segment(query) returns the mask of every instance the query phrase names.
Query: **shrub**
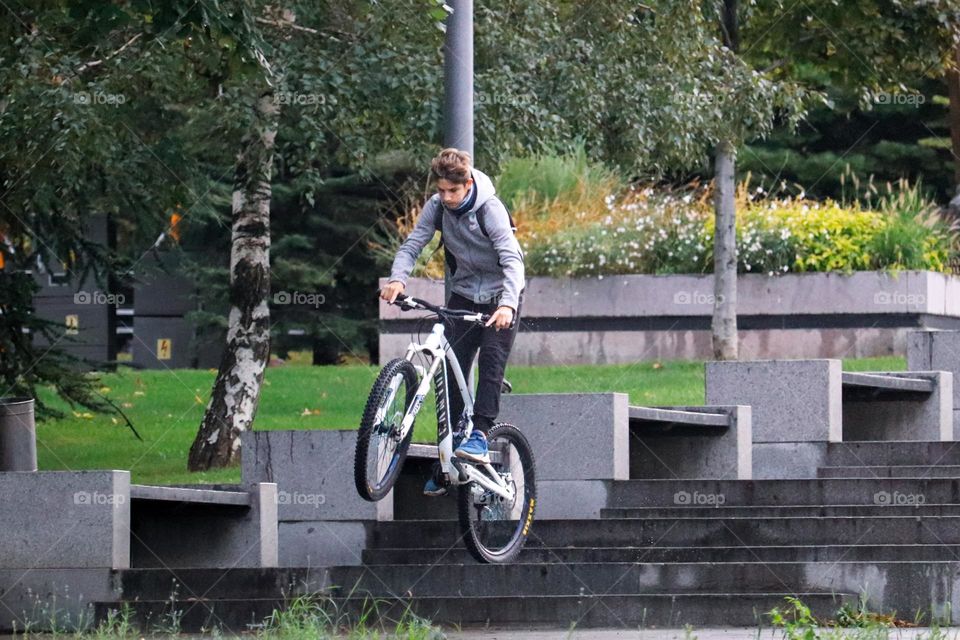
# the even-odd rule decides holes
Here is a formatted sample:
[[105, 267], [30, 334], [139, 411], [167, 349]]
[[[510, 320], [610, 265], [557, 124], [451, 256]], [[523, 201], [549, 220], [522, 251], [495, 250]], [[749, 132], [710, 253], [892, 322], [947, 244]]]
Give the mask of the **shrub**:
[[[878, 210], [864, 210], [856, 203], [844, 206], [832, 201], [818, 202], [799, 197], [750, 199], [744, 186], [738, 190], [738, 272], [745, 273], [827, 272], [837, 271], [921, 269], [947, 272], [958, 247], [956, 231], [942, 219], [933, 203], [919, 201], [900, 185], [877, 203]], [[570, 225], [554, 234], [528, 238], [527, 254], [529, 274], [577, 277], [632, 273], [707, 273], [712, 271], [713, 214], [709, 189], [691, 189], [684, 195], [647, 189], [633, 192], [616, 205], [611, 205], [604, 220]]]
[[531, 275], [544, 275], [578, 277], [613, 274], [642, 273], [674, 273], [705, 272], [712, 249], [712, 235], [708, 229], [702, 207], [694, 202], [694, 194], [688, 193], [679, 197], [670, 192], [658, 193], [651, 189], [631, 193], [628, 200], [618, 205], [608, 202], [608, 209], [601, 220], [583, 225], [574, 225], [551, 236], [532, 238], [526, 249], [528, 270]]
[[847, 272], [870, 269], [872, 264], [870, 252], [872, 239], [884, 224], [883, 217], [875, 212], [866, 212], [853, 208], [844, 208], [831, 201], [820, 203], [786, 199], [765, 203], [761, 206], [753, 206], [745, 210], [739, 219], [738, 232], [739, 253], [737, 269], [741, 272], [775, 273], [817, 271], [840, 271]]
[[[623, 188], [610, 170], [589, 162], [582, 148], [569, 155], [546, 154], [507, 160], [497, 183], [501, 198], [508, 204], [518, 225], [518, 238], [526, 254], [527, 274], [560, 277], [599, 277], [617, 274], [712, 273], [714, 224], [712, 188], [692, 185], [682, 188]], [[903, 181], [880, 188], [871, 181], [866, 187], [854, 183], [858, 197], [843, 203], [806, 199], [802, 192], [793, 196], [770, 196], [761, 189], [748, 190], [749, 177], [737, 190], [738, 271], [742, 273], [849, 272], [864, 270], [928, 270], [949, 272], [958, 255], [957, 228], [943, 219], [936, 204], [925, 196], [922, 186]], [[387, 263], [415, 223], [418, 205], [411, 207], [375, 247]], [[413, 275], [443, 276], [442, 251], [436, 251], [436, 239], [425, 250]]]

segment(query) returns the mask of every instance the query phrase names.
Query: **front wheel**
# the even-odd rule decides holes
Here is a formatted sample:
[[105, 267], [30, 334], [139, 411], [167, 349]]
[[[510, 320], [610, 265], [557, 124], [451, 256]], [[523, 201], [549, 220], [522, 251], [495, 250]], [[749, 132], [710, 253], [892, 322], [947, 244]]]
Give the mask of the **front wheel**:
[[412, 363], [399, 357], [391, 361], [382, 369], [372, 388], [367, 401], [357, 436], [354, 471], [356, 488], [361, 497], [369, 501], [379, 501], [392, 489], [402, 467], [413, 433], [413, 425], [401, 439], [401, 423], [415, 397], [417, 386], [417, 373]]
[[[460, 487], [458, 498], [459, 520], [465, 543], [472, 556], [482, 563], [504, 563], [512, 561], [520, 552], [530, 532], [534, 517], [536, 494], [534, 458], [528, 441], [516, 427], [508, 424], [499, 424], [491, 428], [487, 436], [491, 461], [491, 465], [507, 485], [514, 488], [514, 499], [510, 501], [483, 488], [475, 482]], [[483, 472], [484, 467], [478, 467], [479, 471]]]

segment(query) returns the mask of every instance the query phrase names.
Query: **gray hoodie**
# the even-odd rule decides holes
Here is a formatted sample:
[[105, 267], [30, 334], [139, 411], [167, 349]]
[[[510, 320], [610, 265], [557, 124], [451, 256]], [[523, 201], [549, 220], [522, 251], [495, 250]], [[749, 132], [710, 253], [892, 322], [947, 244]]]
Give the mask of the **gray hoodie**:
[[[456, 268], [451, 277], [451, 290], [477, 303], [497, 302], [516, 311], [520, 293], [524, 286], [524, 266], [521, 248], [512, 230], [506, 208], [496, 195], [494, 185], [488, 176], [477, 169], [472, 169], [472, 175], [477, 193], [476, 201], [470, 209], [461, 213], [453, 212], [444, 206], [438, 194], [433, 195], [426, 203], [413, 230], [400, 248], [393, 263], [389, 280], [405, 283], [422, 250], [435, 234], [438, 216], [443, 216], [442, 226], [445, 251], [453, 255]], [[490, 237], [485, 236], [477, 221], [477, 211], [485, 205], [484, 225]]]

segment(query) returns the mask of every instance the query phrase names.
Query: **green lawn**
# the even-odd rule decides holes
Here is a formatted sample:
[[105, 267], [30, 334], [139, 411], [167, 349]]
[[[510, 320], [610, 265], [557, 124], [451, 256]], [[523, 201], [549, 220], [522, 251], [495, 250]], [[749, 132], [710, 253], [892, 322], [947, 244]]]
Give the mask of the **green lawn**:
[[[74, 413], [69, 418], [38, 424], [38, 459], [40, 469], [130, 469], [134, 483], [202, 483], [239, 481], [239, 467], [194, 474], [185, 471], [187, 453], [199, 424], [216, 372], [209, 370], [140, 371], [124, 369], [102, 376], [103, 392], [124, 409], [145, 441], [136, 440], [121, 420], [108, 416]], [[269, 369], [256, 421], [256, 429], [310, 429], [355, 428], [377, 369], [363, 364], [321, 367], [289, 365]], [[628, 393], [633, 404], [703, 404], [703, 362], [670, 361], [661, 363], [644, 362], [627, 365], [587, 366], [509, 367], [507, 374], [517, 393], [618, 391]], [[904, 370], [904, 358], [875, 358], [844, 361], [847, 370]], [[432, 403], [420, 413], [414, 439], [427, 443], [435, 432]]]

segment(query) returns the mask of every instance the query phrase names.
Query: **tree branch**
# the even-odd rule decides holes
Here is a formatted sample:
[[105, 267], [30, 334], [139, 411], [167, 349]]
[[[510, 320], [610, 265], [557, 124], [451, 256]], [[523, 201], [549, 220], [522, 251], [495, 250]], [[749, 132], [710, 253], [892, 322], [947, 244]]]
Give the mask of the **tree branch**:
[[139, 39], [144, 34], [140, 33], [137, 33], [118, 49], [109, 55], [102, 59], [95, 60], [82, 64], [76, 69], [75, 74], [79, 74], [90, 68], [104, 64], [121, 53]]
[[288, 21], [279, 20], [271, 20], [266, 18], [258, 17], [255, 20], [260, 23], [274, 26], [278, 28], [288, 28], [312, 34], [313, 35], [319, 34], [318, 30], [312, 28], [300, 26]]

